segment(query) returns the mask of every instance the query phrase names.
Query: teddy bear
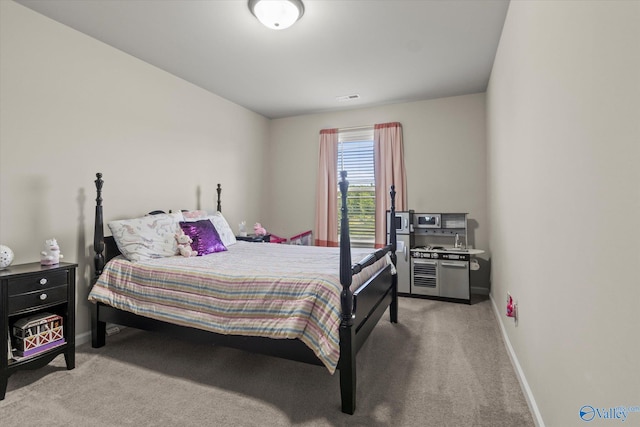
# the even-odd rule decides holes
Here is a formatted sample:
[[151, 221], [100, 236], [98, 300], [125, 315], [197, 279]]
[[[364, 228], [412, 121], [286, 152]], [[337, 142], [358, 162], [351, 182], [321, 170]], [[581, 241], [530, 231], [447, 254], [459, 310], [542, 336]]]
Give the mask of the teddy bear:
[[178, 249], [180, 253], [183, 257], [193, 257], [197, 256], [198, 252], [192, 249], [191, 244], [194, 241], [190, 237], [183, 232], [176, 234], [176, 238], [178, 245]]
[[265, 229], [260, 223], [256, 223], [254, 226], [254, 234], [257, 236], [262, 236], [266, 235], [266, 231]]
[[60, 249], [55, 238], [46, 240], [44, 245], [44, 249], [41, 253], [41, 265], [46, 266], [51, 265], [55, 265], [59, 264], [59, 260], [63, 258], [63, 256], [60, 252]]

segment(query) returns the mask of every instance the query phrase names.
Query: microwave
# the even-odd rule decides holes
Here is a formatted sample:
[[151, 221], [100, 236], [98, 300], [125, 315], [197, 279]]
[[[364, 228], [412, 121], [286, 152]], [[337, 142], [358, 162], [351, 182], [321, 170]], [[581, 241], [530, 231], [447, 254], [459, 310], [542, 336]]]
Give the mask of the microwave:
[[414, 228], [423, 229], [437, 229], [441, 228], [441, 214], [434, 214], [423, 213], [419, 214], [414, 214]]
[[396, 234], [409, 234], [412, 227], [411, 218], [413, 215], [413, 211], [395, 211], [395, 218], [390, 222], [390, 211], [386, 211], [387, 223], [387, 234], [389, 234], [392, 226], [396, 228]]

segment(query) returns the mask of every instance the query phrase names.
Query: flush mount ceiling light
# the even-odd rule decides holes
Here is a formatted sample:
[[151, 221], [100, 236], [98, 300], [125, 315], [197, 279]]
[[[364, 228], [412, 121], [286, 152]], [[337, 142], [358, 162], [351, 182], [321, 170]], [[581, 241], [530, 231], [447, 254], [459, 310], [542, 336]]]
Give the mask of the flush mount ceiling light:
[[279, 30], [287, 28], [294, 24], [297, 20], [301, 18], [304, 13], [304, 6], [301, 0], [249, 0], [248, 6], [253, 15], [264, 25], [271, 29]]

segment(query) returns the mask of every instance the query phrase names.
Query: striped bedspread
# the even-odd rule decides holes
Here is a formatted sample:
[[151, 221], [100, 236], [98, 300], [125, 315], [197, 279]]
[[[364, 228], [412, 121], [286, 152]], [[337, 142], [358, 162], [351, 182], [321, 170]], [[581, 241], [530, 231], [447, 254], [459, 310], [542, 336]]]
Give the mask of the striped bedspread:
[[[177, 256], [132, 263], [119, 256], [109, 262], [89, 294], [89, 301], [101, 302], [119, 309], [155, 319], [223, 334], [257, 336], [284, 339], [298, 338], [310, 347], [331, 373], [335, 372], [339, 356], [340, 293], [342, 289], [339, 280], [339, 248], [332, 248], [243, 242], [239, 241], [226, 251], [199, 257], [185, 258]], [[353, 291], [381, 268], [391, 262], [388, 255], [353, 277]], [[352, 249], [352, 258], [356, 263], [370, 253], [371, 249]]]

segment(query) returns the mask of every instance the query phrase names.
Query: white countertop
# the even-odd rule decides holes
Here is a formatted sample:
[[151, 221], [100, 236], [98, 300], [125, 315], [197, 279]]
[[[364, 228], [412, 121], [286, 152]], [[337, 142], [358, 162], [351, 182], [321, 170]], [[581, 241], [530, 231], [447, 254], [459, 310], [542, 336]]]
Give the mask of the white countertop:
[[481, 254], [485, 252], [484, 250], [471, 248], [467, 249], [461, 249], [445, 248], [444, 250], [440, 250], [438, 251], [445, 252], [452, 252], [469, 253], [470, 255], [474, 255]]
[[476, 255], [481, 254], [485, 252], [484, 250], [471, 248], [465, 249], [456, 249], [452, 247], [445, 247], [447, 248], [437, 249], [427, 249], [426, 252], [449, 253], [466, 253], [470, 255]]

